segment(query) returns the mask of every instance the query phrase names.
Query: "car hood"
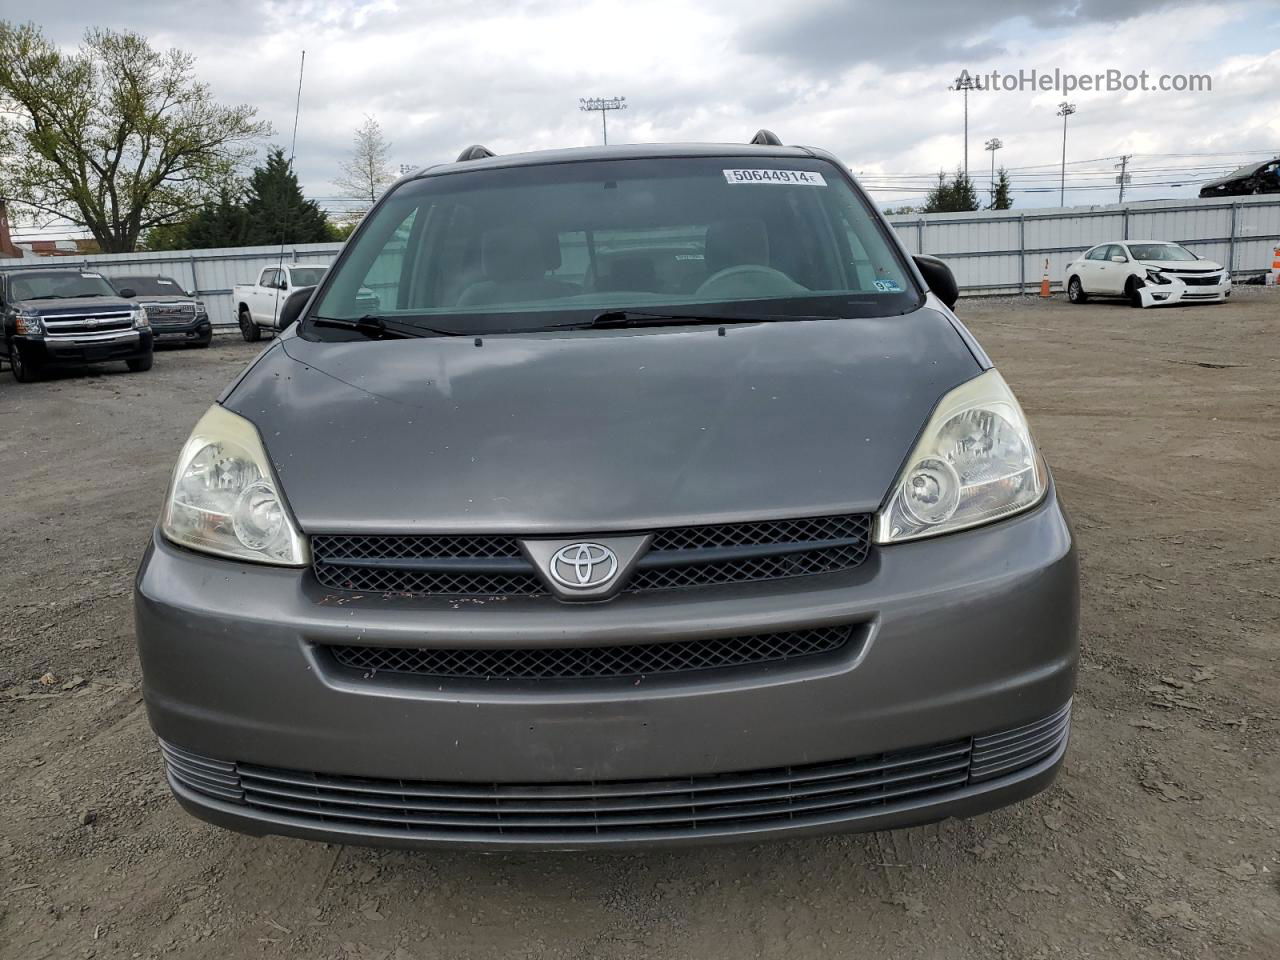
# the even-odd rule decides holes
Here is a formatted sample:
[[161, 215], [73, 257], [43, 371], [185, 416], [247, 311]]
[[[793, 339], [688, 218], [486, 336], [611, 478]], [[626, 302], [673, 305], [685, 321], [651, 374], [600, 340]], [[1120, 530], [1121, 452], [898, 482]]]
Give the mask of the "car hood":
[[1177, 272], [1211, 272], [1223, 270], [1221, 265], [1215, 262], [1206, 260], [1188, 261], [1175, 261], [1143, 260], [1139, 261], [1142, 265]]
[[132, 298], [136, 301], [143, 303], [192, 303], [196, 298], [179, 293], [181, 294], [169, 294], [139, 295]]
[[932, 308], [901, 317], [734, 325], [721, 337], [715, 325], [489, 336], [478, 347], [470, 337], [320, 343], [290, 335], [265, 352], [222, 402], [257, 425], [294, 514], [305, 532], [399, 532], [587, 533], [716, 522], [874, 511], [888, 492], [929, 413], [944, 393], [982, 370], [950, 319]]
[[54, 315], [64, 313], [82, 314], [131, 310], [133, 305], [131, 301], [119, 298], [102, 296], [103, 297], [85, 297], [58, 299], [21, 301], [20, 305], [23, 310], [41, 316]]

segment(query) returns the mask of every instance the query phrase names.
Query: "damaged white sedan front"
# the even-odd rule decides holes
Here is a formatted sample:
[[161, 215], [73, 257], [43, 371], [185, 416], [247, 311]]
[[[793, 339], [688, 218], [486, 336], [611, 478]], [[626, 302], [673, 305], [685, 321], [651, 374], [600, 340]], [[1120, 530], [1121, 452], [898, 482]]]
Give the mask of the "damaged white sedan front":
[[1124, 297], [1136, 308], [1186, 303], [1221, 303], [1230, 297], [1232, 284], [1229, 271], [1220, 264], [1202, 258], [1176, 243], [1160, 241], [1118, 241], [1096, 245], [1065, 267], [1064, 284], [1070, 302], [1080, 304], [1092, 297]]

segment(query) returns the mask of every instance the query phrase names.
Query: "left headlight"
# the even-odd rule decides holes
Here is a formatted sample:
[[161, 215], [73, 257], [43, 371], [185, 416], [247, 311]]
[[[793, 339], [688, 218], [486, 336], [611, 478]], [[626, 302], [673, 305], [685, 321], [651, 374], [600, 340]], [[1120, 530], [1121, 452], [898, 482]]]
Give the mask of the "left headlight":
[[31, 312], [19, 311], [15, 319], [15, 333], [19, 335], [40, 336], [44, 334], [44, 327], [40, 316]]
[[134, 305], [131, 312], [133, 323], [133, 328], [141, 330], [149, 328], [149, 318], [145, 307], [138, 305]]
[[1047, 488], [1047, 471], [1033, 444], [1026, 418], [1013, 394], [997, 370], [992, 369], [948, 392], [935, 409], [886, 505], [877, 516], [876, 542], [884, 544], [931, 536], [981, 525], [1025, 510], [1040, 502]]
[[172, 542], [199, 551], [258, 562], [289, 566], [305, 566], [310, 562], [307, 542], [297, 529], [284, 500], [256, 428], [249, 421], [215, 404], [201, 418], [184, 446], [175, 468], [161, 521], [161, 533]]

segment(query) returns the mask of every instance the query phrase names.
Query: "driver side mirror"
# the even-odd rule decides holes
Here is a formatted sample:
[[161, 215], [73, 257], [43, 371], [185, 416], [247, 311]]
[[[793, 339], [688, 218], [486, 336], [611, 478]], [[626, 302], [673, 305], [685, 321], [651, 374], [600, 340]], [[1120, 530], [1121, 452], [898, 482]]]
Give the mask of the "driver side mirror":
[[136, 291], [132, 288], [125, 287], [119, 290], [119, 295], [125, 299], [134, 299], [137, 295]]
[[921, 254], [913, 256], [913, 259], [928, 287], [949, 309], [953, 308], [959, 297], [959, 288], [953, 273], [943, 261], [935, 257]]
[[1127, 259], [1123, 256], [1119, 255], [1115, 255], [1110, 258], [1110, 260], [1115, 263], [1126, 263]]

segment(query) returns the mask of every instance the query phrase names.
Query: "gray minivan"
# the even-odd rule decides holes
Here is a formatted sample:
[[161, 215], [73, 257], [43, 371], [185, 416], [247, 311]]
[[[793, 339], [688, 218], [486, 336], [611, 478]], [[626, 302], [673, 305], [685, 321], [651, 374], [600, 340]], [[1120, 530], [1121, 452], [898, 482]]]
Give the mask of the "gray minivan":
[[1066, 753], [1077, 658], [1078, 572], [1073, 537], [1023, 411], [994, 365], [952, 312], [956, 285], [944, 264], [908, 254], [842, 163], [821, 150], [784, 146], [764, 130], [750, 145], [609, 146], [496, 157], [482, 147], [398, 181], [373, 207], [293, 324], [217, 398], [180, 452], [159, 522], [136, 579], [136, 621], [147, 706], [175, 796], [195, 816], [244, 832], [396, 846], [460, 845], [490, 849], [629, 846], [898, 827], [982, 812], [1043, 790]]

